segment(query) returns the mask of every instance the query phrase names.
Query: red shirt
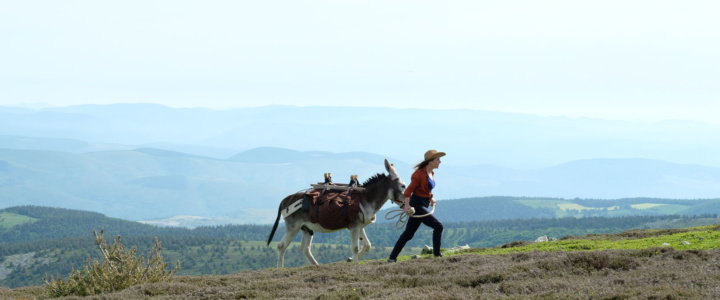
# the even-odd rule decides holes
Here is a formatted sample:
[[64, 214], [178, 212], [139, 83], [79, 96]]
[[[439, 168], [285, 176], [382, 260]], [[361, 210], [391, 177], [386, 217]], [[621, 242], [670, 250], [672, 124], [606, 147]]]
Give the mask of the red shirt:
[[[409, 197], [413, 194], [420, 197], [429, 198], [433, 199], [433, 195], [430, 190], [428, 180], [428, 174], [425, 168], [420, 168], [415, 171], [411, 176], [411, 180], [410, 184], [406, 189], [404, 193], [404, 197]], [[434, 172], [430, 172], [434, 175]]]

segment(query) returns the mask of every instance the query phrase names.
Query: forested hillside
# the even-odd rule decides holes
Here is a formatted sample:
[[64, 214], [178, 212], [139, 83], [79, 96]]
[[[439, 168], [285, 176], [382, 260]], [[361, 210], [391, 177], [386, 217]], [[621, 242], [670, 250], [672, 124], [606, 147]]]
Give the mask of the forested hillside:
[[[265, 241], [269, 233], [272, 225], [238, 225], [204, 226], [192, 229], [176, 227], [163, 227], [108, 217], [99, 213], [59, 208], [32, 206], [21, 206], [0, 210], [0, 244], [56, 239], [70, 237], [88, 237], [92, 231], [104, 228], [107, 236], [141, 236], [206, 237], [228, 238], [250, 241]], [[690, 216], [666, 215], [627, 216], [611, 218], [597, 216], [584, 218], [569, 217], [555, 218], [552, 209], [544, 208], [534, 209], [527, 206], [520, 206], [502, 197], [482, 199], [464, 199], [456, 201], [442, 201], [443, 209], [437, 209], [436, 214], [445, 225], [446, 230], [451, 231], [455, 228], [468, 230], [459, 230], [464, 233], [459, 238], [450, 238], [446, 232], [446, 239], [478, 246], [492, 246], [506, 242], [504, 239], [497, 241], [489, 237], [493, 236], [499, 232], [494, 228], [506, 228], [510, 232], [520, 228], [533, 229], [562, 228], [558, 233], [546, 233], [550, 235], [574, 234], [566, 232], [573, 229], [588, 230], [595, 229], [610, 232], [635, 228], [644, 224], [661, 222], [683, 218], [716, 218], [717, 214], [705, 214]], [[387, 240], [387, 244], [392, 244], [398, 232], [395, 221], [398, 219], [385, 220], [385, 210], [378, 213], [378, 223], [370, 225], [366, 229], [374, 244]], [[314, 237], [314, 242], [346, 244], [345, 232], [337, 232], [328, 234], [319, 234]], [[486, 213], [483, 208], [488, 203], [494, 203], [498, 208], [506, 205], [512, 209], [496, 208], [491, 210], [498, 213], [493, 221], [478, 221], [471, 216]], [[660, 199], [642, 200], [627, 199], [639, 203], [664, 201]], [[284, 234], [284, 227], [280, 226], [275, 236], [276, 241]], [[598, 206], [591, 200], [578, 200], [589, 206]], [[509, 218], [513, 211], [518, 213], [522, 218]], [[606, 205], [613, 203], [605, 200], [594, 201]], [[542, 200], [566, 203], [568, 200]], [[669, 203], [690, 200], [664, 200]], [[2, 215], [15, 216], [6, 218]], [[614, 220], [607, 223], [603, 220]], [[586, 208], [585, 211], [594, 211]]]
[[[450, 220], [455, 222], [487, 220], [555, 218], [573, 217], [577, 218], [592, 217], [603, 217], [681, 215], [720, 214], [720, 199], [690, 199], [628, 198], [611, 200], [603, 199], [570, 199], [539, 197], [517, 197], [493, 196], [491, 197], [476, 197], [439, 201], [435, 214], [440, 220]], [[385, 218], [380, 217], [378, 222], [386, 222]], [[384, 216], [387, 211], [381, 211], [379, 215]]]
[[[180, 261], [182, 266], [181, 274], [193, 275], [234, 273], [243, 270], [252, 270], [273, 267], [276, 263], [276, 254], [274, 248], [264, 246], [271, 229], [271, 225], [234, 225], [203, 227], [192, 229], [151, 226], [107, 217], [97, 213], [44, 207], [24, 206], [11, 208], [0, 211], [0, 277], [0, 285], [12, 287], [41, 284], [43, 274], [69, 274], [71, 266], [83, 266], [87, 257], [98, 257], [92, 234], [93, 230], [105, 228], [107, 238], [120, 234], [125, 245], [139, 249], [140, 254], [150, 249], [156, 236], [163, 244], [163, 254], [168, 262]], [[615, 233], [637, 228], [674, 228], [718, 223], [717, 215], [688, 216], [656, 216], [564, 218], [509, 219], [505, 220], [456, 222], [444, 220], [443, 246], [448, 248], [467, 244], [473, 247], [492, 247], [519, 240], [531, 241], [542, 235], [558, 238], [596, 233]], [[313, 252], [320, 263], [342, 261], [351, 255], [348, 231], [343, 231], [327, 234], [315, 234]], [[395, 223], [385, 222], [370, 225], [365, 229], [374, 248], [363, 259], [385, 258], [402, 230], [395, 227]], [[431, 230], [421, 227], [413, 240], [408, 243], [406, 254], [416, 254], [418, 248], [431, 243]], [[306, 260], [295, 246], [286, 255], [285, 266], [292, 267], [306, 264]], [[284, 230], [282, 225], [275, 237], [276, 242], [282, 237]], [[12, 220], [24, 220], [24, 223], [8, 224]]]

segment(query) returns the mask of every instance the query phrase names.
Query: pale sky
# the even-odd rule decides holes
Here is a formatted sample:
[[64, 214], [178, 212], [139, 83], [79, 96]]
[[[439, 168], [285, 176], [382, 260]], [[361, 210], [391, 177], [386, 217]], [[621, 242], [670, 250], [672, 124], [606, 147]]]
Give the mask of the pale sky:
[[144, 102], [179, 107], [235, 108], [276, 104], [289, 105], [377, 106], [403, 108], [453, 109], [457, 108], [631, 120], [686, 119], [720, 124], [720, 46], [720, 1], [576, 1], [415, 1], [264, 1], [23, 1], [0, 0], [0, 105], [51, 106]]

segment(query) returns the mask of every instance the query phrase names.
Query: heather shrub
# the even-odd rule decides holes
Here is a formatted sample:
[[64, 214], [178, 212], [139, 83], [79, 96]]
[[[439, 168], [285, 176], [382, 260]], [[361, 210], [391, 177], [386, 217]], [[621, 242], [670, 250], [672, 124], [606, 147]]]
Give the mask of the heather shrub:
[[531, 255], [526, 252], [522, 252], [520, 253], [512, 254], [511, 256], [511, 260], [514, 262], [521, 262], [529, 260], [532, 258]]
[[568, 257], [569, 265], [579, 269], [594, 270], [601, 270], [609, 267], [610, 263], [610, 257], [606, 253], [600, 252], [581, 252], [577, 253], [573, 253]]
[[139, 284], [171, 281], [175, 273], [181, 268], [179, 262], [174, 270], [166, 270], [168, 265], [163, 260], [161, 253], [161, 244], [156, 237], [154, 248], [148, 253], [147, 258], [142, 255], [137, 256], [137, 248], [128, 249], [123, 245], [119, 235], [111, 247], [104, 241], [104, 229], [99, 236], [95, 230], [94, 233], [96, 242], [103, 260], [102, 264], [96, 259], [88, 258], [85, 268], [81, 270], [73, 269], [64, 281], [59, 275], [56, 281], [51, 275], [50, 280], [45, 276], [46, 290], [51, 297], [70, 296], [68, 295], [82, 296], [95, 295], [122, 290], [128, 287]]
[[478, 286], [483, 284], [494, 283], [501, 283], [504, 279], [504, 275], [495, 273], [493, 274], [482, 274], [472, 277], [466, 276], [455, 280], [455, 284], [462, 287], [470, 287], [474, 288]]
[[507, 248], [520, 247], [528, 245], [533, 244], [533, 242], [527, 241], [514, 241], [502, 245], [500, 248]]
[[569, 262], [571, 266], [581, 269], [599, 271], [605, 269], [609, 269], [621, 271], [626, 271], [635, 269], [641, 265], [638, 262], [631, 258], [624, 256], [619, 253], [613, 253], [601, 252], [585, 252], [571, 253], [569, 256]]
[[676, 251], [674, 248], [670, 247], [650, 247], [652, 248], [640, 249], [640, 250], [636, 252], [636, 256], [639, 257], [652, 257], [665, 254], [666, 253], [675, 253]]

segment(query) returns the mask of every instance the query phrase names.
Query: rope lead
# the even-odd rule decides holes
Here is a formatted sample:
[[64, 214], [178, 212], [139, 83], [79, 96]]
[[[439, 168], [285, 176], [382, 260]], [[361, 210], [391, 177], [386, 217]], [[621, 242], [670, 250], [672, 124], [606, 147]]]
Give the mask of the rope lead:
[[[396, 209], [388, 211], [385, 216], [385, 220], [390, 220], [399, 217], [398, 221], [396, 223], [396, 228], [401, 229], [405, 226], [410, 217], [416, 218], [420, 218], [428, 216], [434, 213], [435, 207], [434, 205], [431, 210], [428, 214], [420, 215], [414, 215], [415, 211], [413, 207], [410, 208], [410, 214], [405, 213], [403, 209]], [[397, 213], [389, 217], [390, 213]]]

